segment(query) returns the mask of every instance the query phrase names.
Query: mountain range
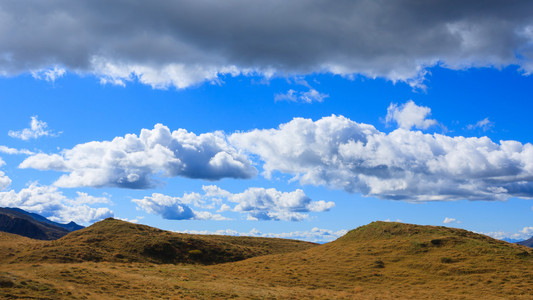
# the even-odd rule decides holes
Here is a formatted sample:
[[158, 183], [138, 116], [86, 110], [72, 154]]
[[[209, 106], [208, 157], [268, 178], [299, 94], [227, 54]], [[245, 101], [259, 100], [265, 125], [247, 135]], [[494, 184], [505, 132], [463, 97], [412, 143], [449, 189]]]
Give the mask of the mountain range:
[[73, 222], [67, 224], [63, 224], [51, 221], [40, 215], [28, 212], [18, 208], [6, 208], [0, 208], [0, 231], [16, 234], [35, 239], [46, 240], [54, 240], [62, 237], [66, 235], [70, 232], [85, 228]]

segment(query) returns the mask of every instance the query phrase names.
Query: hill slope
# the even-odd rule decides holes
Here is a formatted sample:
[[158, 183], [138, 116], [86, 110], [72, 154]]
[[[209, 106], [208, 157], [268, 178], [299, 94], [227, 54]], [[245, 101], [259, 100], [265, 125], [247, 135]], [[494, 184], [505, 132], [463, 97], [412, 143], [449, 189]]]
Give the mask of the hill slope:
[[518, 244], [530, 247], [533, 247], [533, 237], [530, 238], [524, 241], [518, 242], [516, 243]]
[[72, 222], [66, 224], [62, 224], [51, 221], [37, 214], [27, 212], [21, 209], [15, 208], [0, 208], [0, 231], [16, 234], [35, 239], [48, 240], [53, 240], [64, 236], [70, 232], [76, 230], [83, 228], [84, 227]]
[[211, 267], [223, 273], [249, 278], [267, 284], [278, 286], [323, 289], [348, 292], [374, 295], [377, 290], [383, 291], [382, 297], [425, 298], [442, 296], [478, 298], [482, 295], [494, 298], [498, 295], [512, 296], [533, 296], [533, 249], [497, 240], [464, 230], [444, 227], [425, 226], [388, 222], [374, 222], [349, 232], [333, 242], [303, 251], [265, 257], [259, 257], [231, 264], [220, 265]]
[[[318, 246], [292, 241], [270, 239], [185, 235], [166, 232], [154, 228], [109, 219], [55, 241], [39, 241], [6, 234], [0, 235], [0, 253], [9, 253], [9, 257], [0, 261], [0, 298], [79, 299], [230, 299], [421, 299], [533, 299], [533, 249], [493, 239], [489, 237], [458, 229], [395, 223], [375, 222], [351, 231], [334, 242]], [[148, 262], [160, 262], [162, 258], [145, 249], [172, 249], [183, 254], [195, 249], [210, 254], [211, 260], [202, 261], [192, 256], [179, 256], [181, 262], [216, 263], [223, 256], [244, 255], [243, 250], [250, 255], [269, 252], [278, 254], [259, 256], [240, 261], [214, 265], [192, 264], [154, 264]], [[83, 262], [65, 263], [70, 260]]]
[[282, 239], [204, 235], [181, 234], [162, 230], [148, 226], [135, 224], [109, 218], [94, 224], [84, 229], [70, 233], [63, 238], [34, 246], [16, 257], [16, 262], [80, 262], [87, 261], [173, 263], [193, 263], [210, 264], [237, 261], [256, 256], [302, 250], [315, 246], [315, 244], [306, 242]]

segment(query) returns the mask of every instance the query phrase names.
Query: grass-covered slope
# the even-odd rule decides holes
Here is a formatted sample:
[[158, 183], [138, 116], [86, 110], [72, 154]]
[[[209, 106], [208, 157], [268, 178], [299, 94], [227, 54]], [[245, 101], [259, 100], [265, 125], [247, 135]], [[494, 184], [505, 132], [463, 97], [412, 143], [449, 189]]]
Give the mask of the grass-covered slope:
[[403, 297], [408, 298], [445, 297], [454, 298], [458, 297], [477, 298], [482, 295], [497, 298], [521, 297], [531, 299], [533, 292], [533, 249], [497, 240], [464, 230], [444, 227], [425, 226], [388, 222], [374, 222], [349, 232], [344, 236], [333, 242], [303, 251], [265, 257], [259, 257], [231, 264], [213, 266], [218, 270], [237, 276], [246, 276], [256, 280], [278, 286], [344, 291], [350, 294], [373, 295], [379, 290], [381, 297]]
[[170, 232], [147, 226], [130, 223], [114, 219], [107, 219], [86, 228], [71, 233], [60, 239], [31, 245], [26, 251], [15, 258], [16, 262], [81, 262], [88, 261], [170, 263], [192, 263], [211, 264], [241, 260], [256, 256], [308, 249], [316, 244], [292, 240], [246, 237], [219, 236], [213, 235], [195, 235]]
[[[285, 240], [212, 236], [183, 235], [115, 220], [106, 220], [56, 241], [37, 241], [11, 235], [4, 239], [0, 235], [0, 252], [11, 251], [13, 256], [0, 262], [0, 299], [25, 298], [56, 299], [335, 299], [533, 299], [533, 249], [527, 247], [496, 240], [489, 237], [458, 229], [397, 223], [375, 222], [351, 231], [334, 242], [318, 246]], [[194, 262], [194, 264], [154, 264], [166, 260], [164, 255], [153, 255], [153, 249], [163, 249], [162, 253], [180, 253], [178, 262]], [[241, 261], [210, 265], [203, 265], [269, 252], [278, 254], [259, 256]], [[90, 261], [66, 263], [85, 259]]]

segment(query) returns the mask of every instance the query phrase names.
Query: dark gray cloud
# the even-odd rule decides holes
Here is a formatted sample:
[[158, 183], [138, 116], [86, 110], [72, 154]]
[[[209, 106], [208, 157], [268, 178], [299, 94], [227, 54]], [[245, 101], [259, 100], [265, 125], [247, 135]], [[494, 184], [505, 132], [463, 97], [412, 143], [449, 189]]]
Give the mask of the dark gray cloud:
[[327, 1], [314, 0], [286, 1], [277, 0], [269, 1], [232, 0], [226, 1], [161, 1], [68, 1], [64, 0], [46, 1], [19, 0], [1, 2], [0, 10], [0, 73], [11, 75], [58, 66], [71, 71], [97, 74], [105, 81], [121, 84], [136, 77], [142, 82], [157, 87], [175, 86], [181, 88], [207, 80], [216, 80], [219, 74], [261, 73], [266, 74], [304, 74], [312, 72], [329, 72], [346, 75], [360, 74], [406, 81], [416, 86], [423, 77], [425, 67], [438, 64], [455, 69], [476, 66], [495, 66], [518, 65], [527, 73], [533, 71], [533, 2], [529, 1]]

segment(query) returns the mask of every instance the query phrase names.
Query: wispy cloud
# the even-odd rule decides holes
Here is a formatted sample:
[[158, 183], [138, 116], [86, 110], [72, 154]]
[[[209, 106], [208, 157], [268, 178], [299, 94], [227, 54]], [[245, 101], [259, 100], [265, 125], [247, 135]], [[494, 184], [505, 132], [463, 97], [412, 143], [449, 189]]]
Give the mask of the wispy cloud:
[[512, 233], [501, 231], [493, 232], [481, 233], [490, 236], [497, 239], [504, 239], [521, 240], [525, 240], [530, 238], [533, 237], [533, 226], [531, 227], [524, 227], [520, 230], [518, 232]]
[[455, 219], [456, 218], [445, 217], [445, 219], [443, 221], [444, 224], [459, 223], [457, 224], [461, 223], [462, 223], [462, 222]]
[[37, 71], [32, 71], [32, 76], [37, 79], [42, 80], [48, 81], [53, 83], [57, 79], [65, 75], [66, 74], [66, 70], [65, 69], [55, 66], [52, 68], [39, 70]]
[[280, 94], [276, 94], [274, 98], [276, 102], [277, 101], [301, 102], [304, 103], [322, 102], [330, 95], [321, 93], [316, 90], [311, 88], [307, 91], [296, 91], [290, 88], [286, 93]]
[[471, 130], [478, 129], [478, 128], [483, 130], [483, 132], [485, 132], [493, 128], [494, 126], [494, 122], [491, 122], [488, 117], [484, 119], [479, 121], [475, 124], [471, 124], [467, 125], [467, 129]]
[[34, 139], [44, 136], [58, 136], [59, 134], [52, 131], [48, 130], [48, 125], [46, 122], [38, 120], [38, 116], [31, 116], [30, 128], [25, 128], [19, 131], [14, 131], [12, 130], [7, 133], [11, 137], [23, 140], [27, 140]]
[[346, 234], [348, 230], [340, 230], [336, 231], [314, 227], [310, 230], [304, 231], [298, 231], [278, 233], [265, 233], [261, 232], [255, 228], [248, 232], [240, 232], [230, 229], [221, 230], [213, 231], [204, 231], [192, 230], [178, 231], [182, 233], [199, 234], [213, 234], [220, 235], [243, 236], [265, 237], [278, 238], [294, 239], [320, 243], [330, 242]]
[[17, 154], [32, 155], [36, 153], [26, 149], [18, 149], [12, 148], [2, 145], [0, 145], [0, 151], [1, 153], [10, 154]]

